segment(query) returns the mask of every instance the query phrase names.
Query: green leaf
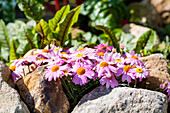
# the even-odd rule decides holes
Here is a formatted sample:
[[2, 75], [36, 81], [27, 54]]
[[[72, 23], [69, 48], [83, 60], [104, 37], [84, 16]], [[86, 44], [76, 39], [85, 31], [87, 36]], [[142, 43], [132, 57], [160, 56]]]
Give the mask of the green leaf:
[[38, 21], [42, 18], [42, 14], [44, 9], [43, 5], [36, 0], [17, 0], [18, 6], [22, 12], [23, 10], [24, 12], [24, 13], [28, 19], [32, 19], [36, 21]]
[[109, 28], [102, 26], [96, 26], [95, 28], [99, 30], [105, 31], [104, 32], [108, 38], [110, 38], [111, 41], [113, 46], [117, 49], [118, 53], [120, 51], [119, 44], [118, 40], [117, 40], [113, 31]]
[[7, 30], [5, 24], [3, 20], [0, 20], [0, 54], [1, 52], [0, 56], [7, 61], [8, 61], [10, 47], [9, 42], [10, 41]]
[[66, 16], [69, 12], [70, 10], [70, 6], [68, 5], [66, 6], [64, 6], [60, 9], [62, 10], [57, 11], [57, 12], [54, 17], [54, 18], [49, 20], [49, 24], [51, 31], [55, 31], [58, 25]]
[[72, 25], [76, 22], [77, 22], [79, 13], [80, 13], [81, 9], [81, 5], [77, 7], [69, 12], [64, 20], [64, 21], [59, 24], [59, 29], [57, 30], [58, 32], [58, 36], [60, 40], [60, 46], [62, 46], [63, 48], [65, 41], [65, 40], [68, 36], [68, 34], [70, 30]]
[[38, 32], [41, 36], [42, 38], [46, 38], [50, 32], [50, 29], [48, 23], [42, 19], [41, 19], [39, 23], [38, 22], [37, 26], [34, 27], [36, 28], [34, 28], [36, 32]]
[[17, 59], [16, 53], [15, 50], [14, 41], [15, 40], [11, 39], [11, 43], [10, 52], [10, 61], [13, 60]]
[[135, 50], [137, 53], [141, 53], [139, 52], [144, 49], [147, 50], [151, 50], [154, 45], [156, 44], [157, 36], [155, 32], [156, 31], [150, 30], [149, 30], [146, 32], [138, 39]]

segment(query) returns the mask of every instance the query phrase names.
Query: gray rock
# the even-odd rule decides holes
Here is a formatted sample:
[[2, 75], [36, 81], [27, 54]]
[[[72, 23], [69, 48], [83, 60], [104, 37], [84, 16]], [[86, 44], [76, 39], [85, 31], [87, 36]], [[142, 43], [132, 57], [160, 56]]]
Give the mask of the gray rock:
[[0, 62], [0, 70], [2, 79], [6, 82], [12, 87], [14, 88], [15, 86], [12, 80], [11, 73], [11, 71], [10, 71], [8, 66], [2, 62]]
[[8, 67], [4, 63], [0, 62], [0, 113], [30, 113], [27, 107], [23, 102], [20, 97], [20, 96], [17, 91], [8, 85], [7, 81], [9, 81], [10, 77], [10, 71]]
[[105, 86], [101, 86], [99, 87], [98, 87], [89, 93], [84, 96], [77, 105], [72, 112], [73, 113], [167, 113], [167, 108], [168, 104], [167, 100], [167, 96], [162, 93], [148, 90], [143, 89], [139, 89], [124, 87], [120, 87], [112, 89], [106, 89]]

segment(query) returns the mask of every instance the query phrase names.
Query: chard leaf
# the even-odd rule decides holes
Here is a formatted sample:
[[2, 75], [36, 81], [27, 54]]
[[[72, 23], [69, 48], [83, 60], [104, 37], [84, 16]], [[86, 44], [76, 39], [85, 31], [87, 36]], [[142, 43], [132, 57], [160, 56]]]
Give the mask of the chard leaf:
[[72, 10], [67, 14], [65, 18], [59, 25], [58, 30], [57, 28], [58, 36], [59, 40], [60, 38], [59, 42], [60, 40], [60, 46], [62, 46], [63, 48], [66, 39], [68, 36], [68, 34], [70, 30], [72, 25], [76, 22], [77, 22], [79, 14], [81, 10], [81, 5]]
[[96, 26], [95, 28], [99, 30], [101, 30], [105, 33], [108, 38], [110, 38], [111, 41], [113, 46], [117, 49], [118, 53], [120, 51], [119, 44], [119, 43], [116, 37], [115, 38], [115, 33], [109, 28], [102, 26]]
[[58, 26], [58, 25], [66, 16], [69, 12], [70, 10], [70, 6], [68, 5], [66, 6], [64, 6], [60, 9], [62, 10], [57, 11], [57, 12], [54, 17], [54, 18], [49, 20], [49, 24], [51, 31], [55, 31]]
[[144, 49], [147, 50], [151, 50], [154, 45], [156, 44], [157, 36], [155, 32], [156, 31], [150, 30], [146, 31], [138, 40], [136, 46], [134, 50], [138, 53], [142, 52], [140, 51]]
[[3, 20], [0, 20], [0, 54], [1, 52], [0, 56], [5, 60], [8, 61], [10, 47], [9, 42], [10, 41], [7, 30], [5, 24]]
[[36, 28], [34, 28], [36, 32], [38, 32], [41, 36], [42, 38], [46, 38], [50, 32], [50, 29], [48, 23], [42, 19], [41, 19], [39, 23], [38, 22], [37, 26], [34, 27]]
[[13, 60], [17, 59], [16, 53], [15, 50], [16, 52], [15, 47], [14, 40], [12, 39], [11, 38], [11, 42], [10, 53], [10, 61]]

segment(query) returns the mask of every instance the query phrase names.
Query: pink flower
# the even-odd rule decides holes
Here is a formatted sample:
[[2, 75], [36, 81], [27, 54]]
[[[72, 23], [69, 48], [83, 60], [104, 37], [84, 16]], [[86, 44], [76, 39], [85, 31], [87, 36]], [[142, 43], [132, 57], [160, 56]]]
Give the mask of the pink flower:
[[125, 62], [128, 64], [135, 65], [133, 64], [140, 65], [144, 66], [144, 65], [139, 59], [140, 55], [139, 54], [135, 54], [135, 53], [136, 52], [131, 50], [128, 54], [126, 51], [125, 56], [126, 54]]
[[119, 68], [117, 72], [117, 76], [120, 76], [122, 73], [122, 81], [123, 83], [126, 79], [129, 84], [131, 81], [132, 76], [133, 78], [132, 73], [129, 72], [129, 71], [132, 67], [129, 65], [124, 65], [123, 67]]
[[98, 50], [96, 51], [100, 51], [103, 50], [107, 52], [111, 51], [113, 51], [111, 50], [115, 48], [111, 46], [108, 46], [108, 42], [104, 44], [100, 44], [94, 47]]
[[45, 71], [49, 72], [45, 75], [46, 80], [47, 79], [49, 80], [47, 81], [52, 81], [53, 78], [56, 82], [57, 77], [58, 78], [62, 78], [65, 74], [66, 71], [67, 73], [67, 67], [68, 69], [67, 65], [62, 66], [56, 63], [52, 64], [54, 65], [47, 66], [47, 69]]
[[141, 82], [143, 78], [146, 78], [151, 75], [149, 75], [150, 72], [151, 71], [146, 69], [142, 66], [138, 66], [137, 64], [136, 68], [130, 69], [129, 72], [132, 73], [133, 73], [131, 77], [134, 78], [139, 78], [139, 79]]
[[12, 79], [14, 82], [15, 82], [17, 78], [18, 78], [22, 77], [19, 75], [23, 74], [23, 70], [24, 66], [21, 66], [16, 68], [16, 66], [14, 65], [12, 65], [8, 68], [13, 72], [11, 73]]
[[106, 72], [105, 74], [107, 75], [105, 76], [103, 76], [100, 80], [100, 84], [102, 85], [106, 84], [106, 88], [108, 89], [111, 85], [111, 88], [113, 88], [119, 85], [113, 74], [112, 75], [109, 79], [107, 76], [108, 76]]
[[88, 79], [87, 78], [93, 79], [95, 75], [94, 71], [92, 71], [92, 67], [88, 65], [82, 64], [84, 63], [79, 63], [77, 62], [73, 67], [72, 71], [74, 76], [72, 81], [76, 84], [80, 84], [81, 86], [87, 83], [88, 83]]
[[109, 79], [112, 75], [112, 72], [115, 73], [117, 72], [117, 68], [116, 68], [110, 64], [114, 64], [111, 62], [111, 54], [105, 53], [103, 59], [101, 59], [99, 64], [97, 64], [96, 69], [97, 67], [96, 71], [98, 74], [98, 76], [99, 78], [105, 75], [106, 72], [107, 74], [106, 75]]
[[170, 83], [166, 78], [166, 81], [168, 85], [167, 86], [163, 91], [167, 90], [166, 91], [168, 94], [168, 98], [169, 96], [168, 100], [170, 103]]

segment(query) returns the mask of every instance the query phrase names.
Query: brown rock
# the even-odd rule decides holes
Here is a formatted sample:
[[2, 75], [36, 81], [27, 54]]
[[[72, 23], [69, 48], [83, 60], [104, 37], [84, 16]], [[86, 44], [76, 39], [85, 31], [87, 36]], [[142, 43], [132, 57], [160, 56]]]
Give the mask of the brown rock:
[[14, 88], [15, 86], [14, 82], [12, 81], [11, 72], [9, 68], [5, 63], [1, 62], [0, 63], [0, 71], [2, 75], [2, 79], [6, 82], [12, 87]]
[[170, 0], [151, 0], [151, 4], [155, 7], [156, 11], [160, 14], [163, 19], [164, 23], [166, 24], [170, 23]]
[[129, 33], [135, 36], [136, 37], [133, 41], [132, 39], [132, 42], [137, 42], [137, 40], [138, 40], [141, 35], [142, 37], [142, 34], [151, 29], [146, 27], [145, 27], [131, 23], [132, 24], [127, 24], [122, 27], [124, 28], [122, 28], [125, 33]]
[[17, 82], [16, 80], [16, 84], [19, 90], [19, 92], [24, 101], [27, 105], [29, 108], [31, 112], [40, 113], [67, 113], [69, 109], [69, 103], [66, 96], [63, 91], [62, 86], [60, 79], [57, 79], [57, 81], [53, 81], [49, 82], [50, 81], [45, 80], [44, 76], [45, 72], [43, 71], [44, 69], [44, 67], [38, 67], [35, 71], [27, 75], [21, 79], [20, 78]]
[[[30, 113], [27, 107], [23, 102], [20, 97], [20, 96], [16, 90], [9, 86], [9, 84], [6, 82], [9, 82], [9, 80], [13, 81], [11, 79], [10, 73], [11, 75], [11, 73], [7, 65], [1, 62], [0, 63], [0, 113]], [[15, 85], [13, 84], [15, 83], [11, 82], [10, 86], [11, 84]]]
[[168, 73], [168, 65], [165, 59], [164, 59], [162, 54], [153, 54], [145, 57], [141, 57], [140, 59], [143, 63], [148, 64], [146, 67], [146, 68], [151, 70], [150, 75], [151, 76], [146, 79], [141, 81], [143, 82], [138, 83], [138, 86], [141, 87], [154, 90], [160, 87], [160, 84], [165, 83], [166, 83], [165, 80], [166, 78], [169, 82], [170, 80], [170, 75]]
[[80, 33], [84, 33], [84, 31], [76, 28], [71, 28], [71, 34], [73, 39], [77, 38], [77, 34]]
[[36, 52], [36, 49], [31, 49], [33, 50], [29, 50], [23, 57], [27, 59], [29, 59], [34, 53], [35, 50]]

